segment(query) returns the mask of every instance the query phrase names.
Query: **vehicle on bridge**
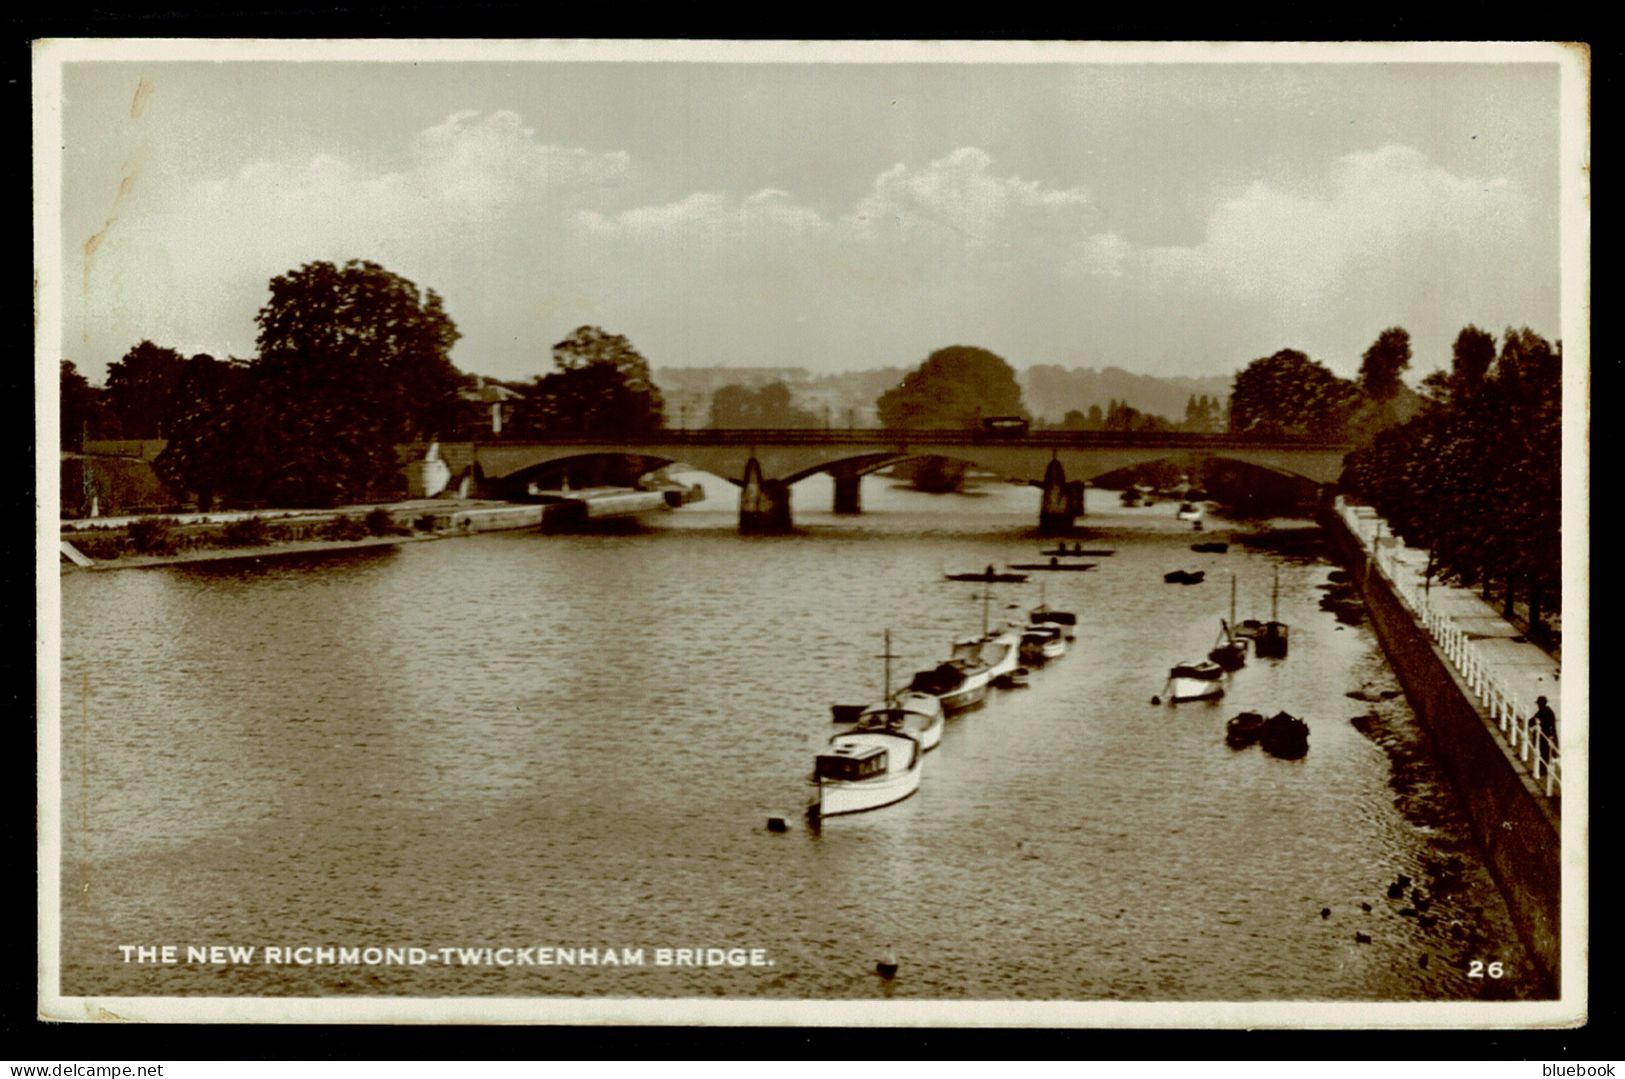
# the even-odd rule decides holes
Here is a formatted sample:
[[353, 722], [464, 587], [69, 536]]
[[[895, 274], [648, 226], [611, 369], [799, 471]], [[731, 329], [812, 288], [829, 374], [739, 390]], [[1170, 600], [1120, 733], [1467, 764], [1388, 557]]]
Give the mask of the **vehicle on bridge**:
[[983, 418], [981, 424], [984, 433], [1003, 437], [1019, 437], [1027, 435], [1030, 429], [1030, 422], [1025, 416], [995, 416]]

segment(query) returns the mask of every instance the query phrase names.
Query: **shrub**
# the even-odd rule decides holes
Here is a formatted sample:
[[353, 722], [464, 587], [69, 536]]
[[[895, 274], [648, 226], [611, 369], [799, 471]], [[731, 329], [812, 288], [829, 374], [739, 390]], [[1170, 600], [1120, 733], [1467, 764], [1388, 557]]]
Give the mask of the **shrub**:
[[230, 522], [224, 528], [222, 537], [225, 544], [229, 546], [260, 546], [271, 541], [270, 531], [264, 520], [258, 517], [249, 517]]
[[105, 532], [101, 534], [76, 536], [71, 540], [77, 549], [90, 558], [98, 560], [107, 560], [116, 558], [123, 554], [126, 544], [126, 538], [122, 535], [112, 532]]
[[368, 528], [362, 522], [346, 516], [340, 516], [324, 524], [319, 532], [321, 539], [349, 541], [365, 538], [368, 534]]
[[375, 536], [380, 536], [404, 534], [410, 530], [396, 524], [390, 512], [382, 507], [378, 507], [366, 514], [363, 523], [369, 533]]
[[164, 554], [173, 553], [177, 546], [174, 528], [178, 522], [174, 518], [150, 517], [137, 520], [131, 523], [128, 530], [130, 543], [136, 552], [143, 554]]

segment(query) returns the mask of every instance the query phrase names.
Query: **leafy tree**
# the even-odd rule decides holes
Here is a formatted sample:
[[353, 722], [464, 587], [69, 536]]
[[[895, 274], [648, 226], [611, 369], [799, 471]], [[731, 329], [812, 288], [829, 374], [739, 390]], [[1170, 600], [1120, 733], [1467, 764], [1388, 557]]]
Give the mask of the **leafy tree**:
[[[1083, 412], [1075, 408], [1066, 412], [1059, 425], [1059, 429], [1066, 430], [1085, 430], [1090, 429], [1089, 417]], [[1097, 413], [1098, 413], [1098, 406], [1094, 406]]]
[[985, 416], [1027, 415], [1015, 375], [1008, 362], [988, 350], [967, 346], [951, 346], [933, 352], [920, 366], [905, 376], [901, 384], [883, 393], [876, 403], [881, 424], [895, 428], [975, 428]]
[[822, 416], [795, 406], [788, 386], [781, 380], [756, 388], [735, 384], [721, 386], [713, 393], [710, 415], [710, 426], [714, 428], [810, 428], [822, 426]]
[[106, 383], [106, 403], [119, 420], [124, 437], [146, 439], [164, 437], [162, 419], [186, 361], [182, 355], [173, 349], [158, 346], [149, 340], [144, 340], [126, 352], [124, 358], [109, 365]]
[[1409, 364], [1412, 357], [1408, 332], [1395, 326], [1383, 331], [1363, 355], [1359, 378], [1361, 387], [1370, 398], [1378, 402], [1388, 402], [1398, 393], [1400, 386], [1400, 374]]
[[1377, 435], [1373, 443], [1349, 455], [1341, 485], [1373, 504], [1403, 539], [1429, 550], [1434, 573], [1481, 587], [1488, 598], [1497, 586], [1509, 614], [1520, 596], [1525, 600], [1532, 635], [1543, 635], [1543, 615], [1559, 598], [1561, 557], [1561, 351], [1527, 329], [1507, 330], [1497, 356], [1492, 337], [1470, 326], [1457, 337], [1451, 374], [1428, 381], [1434, 396], [1419, 416]]
[[604, 435], [660, 429], [664, 419], [664, 397], [652, 381], [648, 362], [624, 336], [609, 334], [597, 326], [582, 326], [552, 348], [556, 370], [538, 378], [529, 389], [529, 427], [556, 434]]
[[152, 464], [159, 477], [172, 491], [192, 491], [201, 510], [211, 509], [217, 494], [229, 493], [241, 486], [245, 476], [259, 472], [258, 461], [243, 460], [233, 437], [244, 413], [253, 410], [254, 402], [245, 398], [250, 375], [247, 363], [234, 360], [222, 361], [201, 353], [187, 360], [164, 416], [164, 429], [171, 435], [166, 446]]
[[257, 499], [291, 505], [325, 505], [366, 498], [369, 492], [397, 482], [396, 444], [452, 429], [458, 420], [460, 375], [448, 355], [459, 334], [437, 296], [372, 262], [352, 260], [341, 267], [327, 262], [312, 263], [271, 280], [271, 300], [257, 315], [259, 356], [253, 367], [252, 409], [241, 409], [235, 435], [240, 450], [250, 446], [267, 455], [259, 461]]
[[1125, 432], [1135, 430], [1142, 415], [1139, 410], [1129, 405], [1126, 401], [1120, 403], [1114, 399], [1110, 403], [1104, 426], [1104, 430]]
[[1236, 376], [1230, 403], [1230, 431], [1257, 434], [1288, 433], [1308, 434], [1326, 438], [1345, 437], [1348, 423], [1365, 398], [1359, 386], [1338, 376], [1300, 351], [1287, 349], [1253, 361]]
[[122, 429], [106, 405], [106, 392], [90, 383], [77, 369], [73, 362], [64, 360], [60, 362], [60, 393], [59, 397], [60, 445], [63, 450], [80, 451], [86, 438], [95, 439], [120, 437]]
[[1487, 373], [1496, 356], [1496, 344], [1494, 336], [1470, 324], [1459, 333], [1452, 347], [1452, 366], [1450, 374], [1451, 385], [1454, 393], [1465, 399], [1475, 396], [1482, 387]]

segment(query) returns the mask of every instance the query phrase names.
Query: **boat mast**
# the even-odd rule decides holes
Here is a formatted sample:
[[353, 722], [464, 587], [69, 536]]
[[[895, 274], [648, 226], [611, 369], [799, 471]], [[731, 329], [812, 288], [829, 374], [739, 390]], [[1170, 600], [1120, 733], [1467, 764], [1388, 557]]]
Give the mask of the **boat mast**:
[[988, 634], [989, 622], [989, 606], [990, 600], [991, 582], [987, 582], [984, 587], [982, 636], [986, 638]]
[[882, 658], [884, 662], [884, 676], [882, 700], [887, 702], [891, 700], [890, 686], [891, 682], [890, 669], [890, 662], [893, 657], [890, 645], [890, 632], [888, 628], [884, 634], [884, 649]]
[[1272, 600], [1271, 621], [1278, 621], [1277, 605], [1278, 599], [1279, 573], [1278, 567], [1275, 567], [1274, 576], [1274, 581], [1272, 589]]

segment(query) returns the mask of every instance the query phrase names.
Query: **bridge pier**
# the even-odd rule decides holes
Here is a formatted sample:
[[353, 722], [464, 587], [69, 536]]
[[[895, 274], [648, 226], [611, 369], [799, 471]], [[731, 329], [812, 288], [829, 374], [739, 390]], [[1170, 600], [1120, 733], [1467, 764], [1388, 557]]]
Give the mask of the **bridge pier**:
[[1058, 459], [1053, 458], [1046, 467], [1040, 503], [1039, 530], [1042, 534], [1051, 535], [1068, 534], [1074, 524], [1073, 507], [1063, 467]]
[[1074, 518], [1085, 516], [1085, 482], [1080, 480], [1066, 482], [1065, 487], [1067, 513]]
[[854, 515], [861, 514], [860, 484], [862, 476], [856, 469], [843, 468], [831, 470], [831, 474], [834, 480], [834, 499], [833, 512], [838, 515]]
[[762, 478], [760, 462], [753, 455], [747, 463], [740, 497], [739, 532], [743, 534], [781, 534], [793, 531], [790, 486], [782, 480]]

